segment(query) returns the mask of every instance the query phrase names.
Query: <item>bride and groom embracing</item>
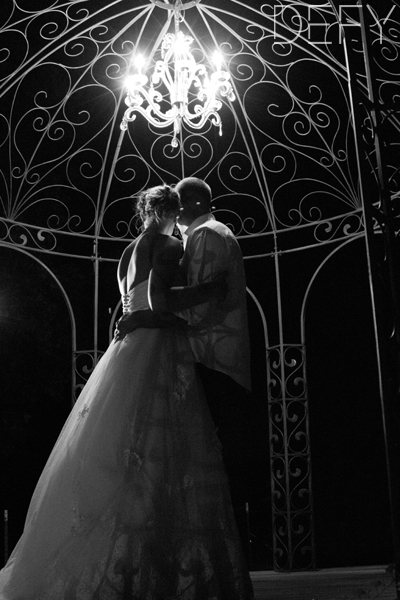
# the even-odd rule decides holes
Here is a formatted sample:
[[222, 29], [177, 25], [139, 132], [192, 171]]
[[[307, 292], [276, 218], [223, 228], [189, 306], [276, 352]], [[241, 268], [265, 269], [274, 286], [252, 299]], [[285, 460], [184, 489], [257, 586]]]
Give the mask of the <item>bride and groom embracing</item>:
[[[226, 470], [230, 466], [227, 452], [225, 468], [215, 426], [220, 427], [223, 445], [229, 444], [220, 415], [229, 412], [226, 402], [236, 403], [249, 385], [249, 352], [243, 260], [238, 243], [229, 228], [211, 217], [211, 189], [197, 178], [186, 178], [173, 189], [165, 184], [140, 193], [136, 206], [143, 223], [143, 231], [124, 251], [117, 270], [124, 311], [114, 339], [94, 370], [68, 418], [43, 471], [32, 498], [23, 533], [0, 576], [0, 600], [250, 600], [254, 595], [235, 520]], [[186, 247], [182, 258], [181, 242], [171, 235], [178, 220]]]

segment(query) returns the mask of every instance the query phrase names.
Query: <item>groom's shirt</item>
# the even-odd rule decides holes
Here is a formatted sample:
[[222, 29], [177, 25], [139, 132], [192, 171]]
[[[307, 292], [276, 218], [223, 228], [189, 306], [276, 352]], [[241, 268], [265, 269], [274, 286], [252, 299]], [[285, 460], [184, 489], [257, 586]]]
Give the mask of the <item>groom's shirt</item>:
[[194, 326], [189, 333], [191, 346], [197, 361], [212, 369], [224, 372], [247, 389], [251, 390], [250, 361], [250, 351], [246, 299], [246, 285], [243, 258], [240, 247], [232, 231], [225, 225], [219, 222], [209, 213], [196, 219], [183, 234], [185, 250], [182, 260], [182, 266], [189, 286], [213, 280], [219, 273], [227, 272], [228, 293], [224, 301], [213, 300], [184, 311], [185, 318]]

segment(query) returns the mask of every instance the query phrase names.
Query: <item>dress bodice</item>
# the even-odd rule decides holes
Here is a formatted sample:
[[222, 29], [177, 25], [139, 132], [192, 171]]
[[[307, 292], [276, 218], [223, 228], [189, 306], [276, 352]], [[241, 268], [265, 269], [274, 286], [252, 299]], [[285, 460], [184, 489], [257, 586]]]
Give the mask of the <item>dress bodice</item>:
[[148, 296], [148, 280], [146, 280], [133, 287], [126, 295], [122, 295], [122, 299], [123, 313], [127, 313], [147, 309], [149, 309]]

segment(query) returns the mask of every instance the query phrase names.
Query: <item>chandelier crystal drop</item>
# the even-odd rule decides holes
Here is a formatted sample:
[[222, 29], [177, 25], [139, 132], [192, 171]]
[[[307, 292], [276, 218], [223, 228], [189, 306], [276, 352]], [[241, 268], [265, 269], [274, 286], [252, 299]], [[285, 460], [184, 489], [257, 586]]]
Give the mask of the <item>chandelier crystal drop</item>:
[[218, 112], [223, 104], [218, 96], [225, 97], [230, 101], [235, 101], [235, 96], [228, 71], [222, 70], [222, 56], [216, 51], [213, 58], [215, 69], [211, 74], [204, 63], [197, 64], [191, 51], [192, 37], [183, 33], [179, 28], [181, 4], [177, 0], [174, 10], [175, 33], [167, 33], [162, 40], [161, 49], [161, 60], [157, 60], [150, 78], [143, 72], [144, 60], [141, 56], [137, 57], [136, 66], [137, 72], [128, 76], [125, 83], [127, 94], [125, 102], [128, 107], [125, 111], [121, 125], [121, 130], [126, 130], [129, 122], [135, 121], [137, 113], [142, 114], [155, 128], [166, 128], [173, 125], [173, 137], [171, 145], [178, 148], [183, 122], [193, 129], [201, 129], [209, 119], [218, 129], [222, 136], [222, 122]]

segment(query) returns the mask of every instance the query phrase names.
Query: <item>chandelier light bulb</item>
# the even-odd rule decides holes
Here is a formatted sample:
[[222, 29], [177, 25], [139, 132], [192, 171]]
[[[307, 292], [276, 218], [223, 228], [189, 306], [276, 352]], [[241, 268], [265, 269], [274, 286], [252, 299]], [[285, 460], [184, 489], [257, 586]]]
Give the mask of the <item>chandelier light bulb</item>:
[[213, 61], [218, 71], [221, 70], [223, 60], [222, 56], [220, 52], [216, 50], [213, 55]]
[[174, 49], [175, 54], [177, 58], [189, 51], [188, 44], [188, 42], [184, 35], [181, 31], [178, 31], [178, 32], [173, 41]]
[[135, 59], [134, 63], [138, 70], [138, 73], [141, 73], [143, 68], [144, 68], [145, 62], [145, 60], [142, 54], [138, 54]]

